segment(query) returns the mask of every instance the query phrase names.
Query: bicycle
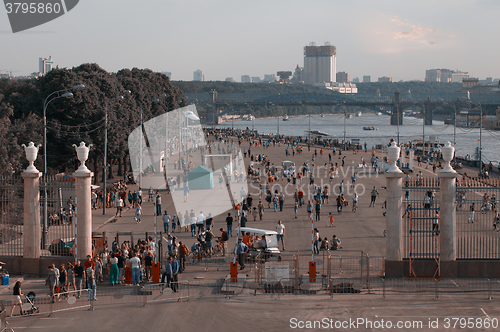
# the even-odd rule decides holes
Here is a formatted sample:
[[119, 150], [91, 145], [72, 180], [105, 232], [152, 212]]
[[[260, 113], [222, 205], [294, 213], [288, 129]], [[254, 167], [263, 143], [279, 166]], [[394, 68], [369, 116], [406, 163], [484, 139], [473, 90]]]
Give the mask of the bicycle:
[[225, 256], [225, 251], [224, 244], [225, 242], [220, 240], [220, 238], [219, 236], [217, 240], [216, 238], [216, 244], [214, 248], [213, 249], [213, 256]]
[[357, 201], [354, 201], [353, 199], [352, 210], [354, 212], [356, 212], [357, 208]]

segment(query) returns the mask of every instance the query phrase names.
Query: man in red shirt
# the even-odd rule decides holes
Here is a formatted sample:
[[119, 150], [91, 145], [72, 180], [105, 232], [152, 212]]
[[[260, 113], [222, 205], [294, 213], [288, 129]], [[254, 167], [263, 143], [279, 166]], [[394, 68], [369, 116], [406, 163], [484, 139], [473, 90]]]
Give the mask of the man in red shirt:
[[85, 271], [90, 265], [93, 269], [95, 268], [95, 264], [91, 257], [91, 255], [87, 255], [87, 260], [86, 260], [84, 265]]
[[303, 202], [304, 192], [302, 190], [299, 190], [298, 195], [299, 202], [299, 206], [300, 208], [303, 204]]

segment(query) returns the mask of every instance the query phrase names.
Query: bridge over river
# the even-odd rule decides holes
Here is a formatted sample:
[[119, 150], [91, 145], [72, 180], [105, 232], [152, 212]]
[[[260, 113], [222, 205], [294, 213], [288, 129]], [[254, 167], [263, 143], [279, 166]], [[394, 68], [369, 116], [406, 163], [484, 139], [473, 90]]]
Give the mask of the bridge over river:
[[397, 91], [392, 94], [344, 94], [331, 92], [322, 94], [314, 93], [272, 94], [219, 93], [214, 90], [207, 93], [184, 94], [189, 102], [202, 105], [207, 110], [206, 123], [218, 124], [220, 116], [248, 107], [257, 106], [281, 106], [285, 107], [298, 106], [360, 106], [391, 115], [391, 124], [402, 124], [404, 110], [413, 107], [419, 107], [427, 125], [432, 125], [432, 115], [434, 110], [440, 107], [454, 109], [455, 112], [460, 109], [483, 108], [487, 112], [500, 106], [500, 93], [477, 93], [427, 94], [401, 93]]

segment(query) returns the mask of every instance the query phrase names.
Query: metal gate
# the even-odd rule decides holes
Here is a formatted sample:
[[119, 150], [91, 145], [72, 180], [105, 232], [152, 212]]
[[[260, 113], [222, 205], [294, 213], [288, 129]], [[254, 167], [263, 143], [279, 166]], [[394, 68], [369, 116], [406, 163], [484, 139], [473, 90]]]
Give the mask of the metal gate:
[[433, 226], [436, 222], [439, 223], [439, 191], [439, 187], [403, 187], [403, 214], [404, 258], [415, 259], [425, 259], [434, 258], [439, 255], [440, 251], [439, 244], [439, 226]]
[[[75, 220], [75, 212], [77, 208], [77, 203], [75, 200], [75, 185], [74, 178], [66, 175], [60, 175], [52, 176], [41, 177], [40, 190], [40, 203], [42, 236], [41, 240], [42, 256], [69, 256], [73, 255], [74, 251], [75, 228], [74, 224]], [[45, 217], [45, 198], [46, 196], [47, 214]]]
[[23, 231], [23, 206], [24, 186], [21, 176], [12, 176], [0, 178], [0, 255], [5, 256], [23, 256], [23, 251], [22, 237]]
[[456, 220], [457, 242], [457, 259], [500, 259], [500, 234], [499, 229], [496, 224], [496, 216], [498, 209], [499, 188], [494, 186], [487, 186], [479, 182], [475, 182], [472, 186], [461, 186], [456, 188]]

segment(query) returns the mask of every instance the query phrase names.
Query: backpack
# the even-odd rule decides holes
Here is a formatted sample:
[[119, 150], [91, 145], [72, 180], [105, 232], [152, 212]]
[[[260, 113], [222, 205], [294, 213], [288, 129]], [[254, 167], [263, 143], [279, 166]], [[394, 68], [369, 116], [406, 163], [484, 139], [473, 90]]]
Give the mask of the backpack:
[[222, 235], [222, 241], [227, 241], [229, 240], [229, 236], [227, 232], [225, 230]]
[[180, 248], [180, 254], [183, 255], [187, 255], [188, 251], [187, 247], [183, 244]]

